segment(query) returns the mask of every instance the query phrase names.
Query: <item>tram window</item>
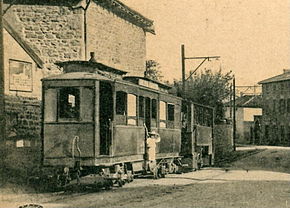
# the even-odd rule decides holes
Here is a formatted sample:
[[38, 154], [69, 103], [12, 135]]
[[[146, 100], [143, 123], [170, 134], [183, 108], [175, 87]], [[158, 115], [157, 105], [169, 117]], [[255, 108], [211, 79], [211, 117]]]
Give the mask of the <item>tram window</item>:
[[126, 93], [122, 91], [118, 91], [116, 94], [116, 114], [121, 115], [126, 115], [127, 98], [127, 93]]
[[80, 97], [80, 92], [78, 88], [67, 87], [69, 88], [64, 88], [60, 89], [59, 98], [60, 98], [59, 103], [59, 117], [62, 118], [67, 118], [72, 119], [70, 118], [78, 119], [79, 117], [80, 109], [79, 105]]
[[128, 103], [127, 108], [128, 116], [134, 116], [135, 118], [137, 109], [136, 106], [137, 102], [136, 95], [130, 94], [128, 94]]
[[162, 101], [160, 101], [160, 120], [166, 120], [166, 103]]
[[140, 118], [144, 118], [144, 112], [145, 114], [144, 107], [144, 98], [145, 97], [141, 96], [139, 98], [139, 116]]
[[166, 103], [164, 101], [160, 101], [159, 105], [160, 125], [161, 128], [166, 128]]
[[128, 116], [127, 120], [127, 124], [132, 125], [136, 125], [137, 123], [136, 119], [137, 113], [137, 96], [132, 94], [128, 94], [128, 99], [127, 97], [128, 101], [127, 109], [128, 115], [126, 116]]
[[174, 105], [172, 104], [168, 104], [168, 109], [167, 107], [168, 111], [168, 120], [170, 121], [174, 121]]
[[93, 119], [93, 115], [94, 93], [93, 89], [88, 87], [85, 87], [81, 88], [81, 119], [84, 121], [92, 121]]
[[156, 99], [152, 99], [152, 118], [155, 119], [157, 118], [157, 100]]
[[45, 100], [44, 107], [44, 120], [47, 122], [55, 122], [56, 120], [57, 110], [56, 105], [57, 107], [57, 90], [55, 89], [46, 89], [44, 93], [45, 98], [43, 99]]

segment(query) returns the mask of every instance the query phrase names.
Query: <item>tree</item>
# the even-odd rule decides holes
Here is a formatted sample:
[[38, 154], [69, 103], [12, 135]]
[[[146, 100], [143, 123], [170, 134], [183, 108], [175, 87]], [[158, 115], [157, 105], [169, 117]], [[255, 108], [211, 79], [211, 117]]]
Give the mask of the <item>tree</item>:
[[207, 69], [195, 75], [195, 76], [190, 78], [186, 83], [186, 88], [185, 92], [182, 92], [182, 83], [179, 81], [175, 81], [175, 86], [177, 94], [184, 98], [200, 104], [207, 105], [215, 108], [215, 122], [219, 122], [224, 119], [224, 106], [223, 104], [226, 99], [228, 99], [231, 92], [231, 81], [233, 77], [231, 72], [226, 73], [222, 73], [222, 70], [215, 72], [209, 69]]
[[148, 78], [158, 81], [162, 81], [161, 80], [163, 77], [160, 70], [160, 64], [154, 60], [147, 60], [146, 63], [146, 72], [145, 70], [144, 75], [147, 79]]

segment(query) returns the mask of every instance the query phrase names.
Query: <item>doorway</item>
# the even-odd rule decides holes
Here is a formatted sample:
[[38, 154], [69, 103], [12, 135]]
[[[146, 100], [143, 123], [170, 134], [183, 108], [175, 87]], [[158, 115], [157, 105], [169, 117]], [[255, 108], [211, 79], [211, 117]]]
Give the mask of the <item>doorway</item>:
[[113, 119], [113, 92], [112, 87], [110, 83], [102, 82], [100, 82], [100, 86], [99, 107], [99, 113], [100, 133], [100, 155], [109, 155], [110, 153], [111, 142], [112, 138], [111, 139], [112, 134], [111, 123]]
[[151, 99], [147, 97], [145, 99], [145, 124], [148, 130], [148, 132], [151, 132]]

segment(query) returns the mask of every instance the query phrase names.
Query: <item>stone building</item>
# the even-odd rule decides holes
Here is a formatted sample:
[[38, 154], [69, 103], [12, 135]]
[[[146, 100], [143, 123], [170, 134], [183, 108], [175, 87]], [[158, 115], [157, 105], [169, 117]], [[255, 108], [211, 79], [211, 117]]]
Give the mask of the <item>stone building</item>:
[[263, 106], [262, 128], [263, 138], [263, 143], [273, 145], [279, 145], [290, 146], [290, 84], [290, 70], [285, 70], [282, 74], [269, 78], [258, 83], [262, 84]]
[[37, 146], [40, 135], [40, 111], [41, 89], [41, 79], [46, 76], [61, 72], [55, 63], [60, 61], [75, 60], [88, 60], [90, 52], [95, 52], [97, 61], [108, 66], [126, 71], [131, 75], [142, 76], [145, 70], [146, 54], [146, 35], [150, 33], [154, 34], [153, 22], [117, 0], [51, 0], [47, 1], [29, 0], [4, 0], [4, 48], [5, 88], [7, 123], [7, 144], [21, 146]]
[[[262, 111], [261, 96], [259, 95], [243, 95], [240, 97], [236, 98], [236, 133], [237, 139], [236, 137], [236, 142], [242, 144], [250, 144], [254, 143], [259, 144], [260, 142], [260, 135], [255, 131], [260, 131], [260, 119], [259, 119], [262, 115]], [[232, 108], [229, 102], [226, 105], [225, 116], [227, 119], [232, 120], [233, 116]]]

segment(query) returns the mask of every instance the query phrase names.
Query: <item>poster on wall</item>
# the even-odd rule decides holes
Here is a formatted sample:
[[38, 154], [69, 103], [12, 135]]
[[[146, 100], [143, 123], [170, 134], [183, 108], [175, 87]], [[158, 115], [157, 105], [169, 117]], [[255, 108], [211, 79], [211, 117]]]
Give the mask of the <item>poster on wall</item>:
[[32, 63], [28, 62], [21, 61], [15, 60], [9, 60], [9, 89], [12, 91], [22, 91], [31, 92], [32, 90]]

